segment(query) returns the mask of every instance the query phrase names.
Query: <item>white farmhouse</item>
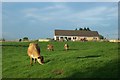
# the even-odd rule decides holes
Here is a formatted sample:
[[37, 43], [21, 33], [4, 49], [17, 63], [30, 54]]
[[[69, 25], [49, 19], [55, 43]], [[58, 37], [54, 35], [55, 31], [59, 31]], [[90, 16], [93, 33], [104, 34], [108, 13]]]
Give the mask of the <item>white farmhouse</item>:
[[88, 31], [74, 30], [55, 30], [54, 33], [54, 40], [60, 41], [63, 40], [69, 41], [67, 40], [76, 41], [83, 41], [81, 40], [93, 41], [91, 40], [98, 41], [99, 39], [99, 33], [96, 31]]

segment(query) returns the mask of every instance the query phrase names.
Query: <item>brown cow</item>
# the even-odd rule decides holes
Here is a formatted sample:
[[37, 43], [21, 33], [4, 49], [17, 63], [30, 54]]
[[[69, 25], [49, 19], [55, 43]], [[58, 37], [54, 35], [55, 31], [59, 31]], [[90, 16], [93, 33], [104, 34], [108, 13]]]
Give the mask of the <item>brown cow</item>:
[[50, 51], [54, 51], [54, 48], [52, 44], [48, 44], [47, 47], [48, 50]]
[[65, 50], [67, 51], [69, 48], [68, 44], [65, 44], [64, 47]]
[[44, 63], [43, 56], [40, 55], [40, 48], [37, 43], [30, 43], [28, 49], [27, 53], [28, 53], [29, 58], [30, 56], [30, 64], [32, 64], [33, 59], [34, 61], [35, 63], [36, 61], [37, 60], [39, 64], [43, 64]]

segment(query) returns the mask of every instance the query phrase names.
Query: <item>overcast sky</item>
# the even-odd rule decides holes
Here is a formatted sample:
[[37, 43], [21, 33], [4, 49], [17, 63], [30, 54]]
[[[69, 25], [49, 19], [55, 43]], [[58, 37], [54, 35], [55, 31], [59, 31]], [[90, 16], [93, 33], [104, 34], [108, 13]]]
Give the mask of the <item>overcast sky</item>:
[[100, 34], [108, 38], [117, 38], [118, 30], [118, 3], [116, 2], [44, 2], [3, 2], [2, 5], [2, 29], [3, 37], [6, 39], [19, 39], [25, 37], [25, 36], [31, 38], [29, 39], [48, 38], [53, 38], [55, 29], [69, 30], [73, 30], [76, 28], [80, 29], [78, 28], [83, 27], [81, 28], [88, 27], [94, 31], [98, 31], [99, 33]]

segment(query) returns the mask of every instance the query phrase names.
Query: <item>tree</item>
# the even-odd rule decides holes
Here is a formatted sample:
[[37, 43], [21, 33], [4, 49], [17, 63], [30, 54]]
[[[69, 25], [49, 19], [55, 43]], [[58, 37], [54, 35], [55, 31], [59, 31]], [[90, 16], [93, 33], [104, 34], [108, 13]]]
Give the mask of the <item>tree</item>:
[[82, 30], [86, 31], [88, 30], [84, 27], [84, 29]]
[[92, 31], [88, 28], [90, 27], [87, 27], [87, 31]]
[[79, 28], [79, 30], [84, 30], [81, 28]]
[[74, 29], [77, 30], [77, 29], [78, 28]]
[[24, 37], [23, 40], [24, 41], [29, 41], [28, 37]]
[[99, 36], [100, 39], [104, 39], [104, 36], [100, 35]]
[[23, 39], [19, 39], [19, 42], [23, 41], [21, 40]]
[[0, 39], [3, 41], [5, 41], [5, 38]]

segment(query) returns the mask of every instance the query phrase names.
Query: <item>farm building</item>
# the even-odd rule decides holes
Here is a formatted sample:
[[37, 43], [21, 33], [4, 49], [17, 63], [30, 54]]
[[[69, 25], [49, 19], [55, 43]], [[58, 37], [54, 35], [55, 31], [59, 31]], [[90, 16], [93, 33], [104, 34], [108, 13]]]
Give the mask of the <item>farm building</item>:
[[51, 40], [49, 39], [40, 39], [37, 41], [42, 42], [49, 42]]
[[54, 40], [61, 41], [65, 40], [66, 41], [70, 40], [73, 41], [98, 41], [99, 39], [99, 33], [96, 31], [88, 31], [74, 30], [55, 30], [54, 33]]
[[120, 40], [114, 40], [116, 39], [112, 40], [109, 40], [109, 42], [120, 42]]

